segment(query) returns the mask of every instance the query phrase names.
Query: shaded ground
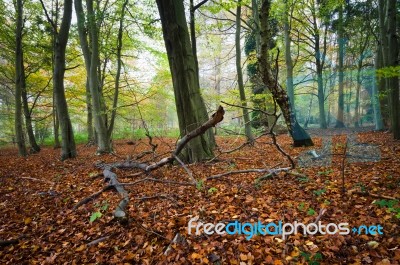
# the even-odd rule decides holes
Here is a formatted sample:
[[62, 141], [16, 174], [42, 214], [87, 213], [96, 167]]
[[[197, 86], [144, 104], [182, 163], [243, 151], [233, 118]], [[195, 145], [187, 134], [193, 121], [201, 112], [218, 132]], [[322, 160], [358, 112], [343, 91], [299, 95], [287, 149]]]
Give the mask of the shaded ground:
[[[290, 264], [318, 262], [322, 264], [398, 264], [400, 260], [400, 218], [386, 206], [373, 203], [380, 199], [358, 194], [355, 190], [400, 198], [400, 143], [393, 141], [389, 133], [364, 132], [357, 135], [358, 142], [378, 145], [381, 152], [381, 160], [377, 162], [348, 163], [345, 169], [346, 195], [341, 194], [341, 156], [333, 155], [330, 165], [323, 167], [307, 167], [298, 169], [305, 177], [281, 174], [256, 185], [255, 180], [261, 174], [253, 173], [228, 176], [224, 178], [205, 182], [201, 188], [155, 183], [144, 183], [126, 188], [130, 193], [131, 200], [128, 207], [130, 218], [128, 222], [120, 223], [113, 219], [112, 213], [119, 200], [118, 194], [111, 191], [105, 192], [96, 200], [72, 211], [73, 206], [80, 200], [104, 187], [102, 179], [95, 176], [101, 172], [94, 167], [95, 162], [101, 160], [107, 162], [120, 161], [129, 156], [134, 157], [141, 152], [149, 149], [145, 140], [141, 144], [129, 145], [124, 141], [119, 141], [114, 145], [117, 155], [94, 156], [94, 147], [78, 146], [79, 158], [62, 162], [58, 161], [59, 151], [44, 147], [42, 153], [19, 159], [15, 149], [0, 149], [0, 239], [6, 240], [24, 236], [19, 243], [0, 248], [0, 260], [2, 264], [175, 264], [210, 264], [218, 258], [224, 264]], [[187, 228], [188, 221], [196, 215], [205, 222], [216, 223], [220, 221], [237, 220], [244, 222], [256, 222], [260, 220], [309, 223], [314, 221], [321, 208], [328, 210], [321, 218], [322, 223], [347, 222], [352, 226], [379, 224], [384, 228], [384, 235], [316, 235], [312, 236], [292, 235], [285, 241], [279, 236], [255, 236], [249, 241], [242, 235], [199, 235], [188, 235]], [[271, 167], [281, 163], [280, 168], [289, 165], [269, 143], [270, 139], [262, 137], [254, 147], [246, 147], [237, 152], [221, 156], [222, 161], [212, 164], [188, 165], [197, 180], [214, 174], [241, 169]], [[168, 166], [151, 173], [152, 177], [187, 182], [187, 173], [180, 166]], [[295, 158], [311, 149], [300, 148], [292, 149], [288, 136], [278, 136], [281, 146]], [[230, 138], [218, 138], [218, 145], [225, 150], [232, 149], [242, 143], [244, 139]], [[115, 170], [121, 182], [132, 182], [145, 176], [131, 176], [140, 171]], [[178, 231], [186, 238], [186, 245], [176, 244], [168, 256], [162, 255]], [[335, 135], [332, 139], [332, 154], [343, 153], [345, 136]], [[160, 145], [159, 154], [172, 149], [175, 143], [173, 139], [156, 139]], [[103, 215], [90, 224], [89, 219], [92, 213], [102, 209]], [[88, 248], [86, 244], [104, 236], [110, 236], [105, 240]], [[314, 141], [317, 149], [322, 147], [322, 139], [317, 136]], [[156, 195], [166, 196], [142, 200], [144, 196], [150, 197]]]

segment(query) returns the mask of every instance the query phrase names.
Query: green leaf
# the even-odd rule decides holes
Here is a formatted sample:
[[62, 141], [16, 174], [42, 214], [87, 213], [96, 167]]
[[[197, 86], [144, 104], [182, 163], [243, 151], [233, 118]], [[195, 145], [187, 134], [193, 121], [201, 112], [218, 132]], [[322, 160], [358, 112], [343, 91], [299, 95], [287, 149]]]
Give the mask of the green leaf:
[[311, 216], [316, 214], [315, 210], [311, 208], [309, 208], [307, 212], [307, 215]]
[[94, 222], [94, 221], [102, 216], [102, 213], [98, 211], [97, 212], [93, 212], [91, 216], [90, 217], [90, 223]]

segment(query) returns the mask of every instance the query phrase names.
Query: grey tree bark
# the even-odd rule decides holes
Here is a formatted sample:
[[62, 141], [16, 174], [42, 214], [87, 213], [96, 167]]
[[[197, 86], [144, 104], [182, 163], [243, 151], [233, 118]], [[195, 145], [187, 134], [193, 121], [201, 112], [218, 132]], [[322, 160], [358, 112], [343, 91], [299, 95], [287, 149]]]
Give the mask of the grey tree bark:
[[83, 54], [85, 65], [86, 72], [87, 76], [86, 81], [86, 97], [87, 119], [87, 124], [88, 142], [94, 141], [93, 117], [92, 108], [92, 102], [90, 90], [89, 79], [91, 56], [89, 46], [87, 32], [85, 15], [82, 4], [82, 0], [75, 0], [74, 3], [77, 20], [78, 31], [81, 49]]
[[16, 38], [15, 61], [16, 76], [15, 83], [15, 129], [16, 141], [18, 148], [18, 152], [20, 156], [26, 156], [27, 152], [25, 144], [23, 127], [22, 112], [22, 106], [21, 102], [23, 86], [23, 81], [25, 77], [23, 71], [23, 52], [22, 48], [23, 14], [23, 4], [22, 0], [17, 0], [17, 6], [16, 11], [17, 15]]
[[[387, 32], [388, 44], [388, 67], [395, 67], [399, 65], [398, 58], [399, 49], [398, 44], [399, 46], [396, 29], [397, 23], [396, 19], [397, 13], [396, 0], [387, 0], [388, 10], [388, 28]], [[394, 138], [396, 139], [400, 139], [400, 116], [399, 85], [399, 79], [398, 75], [393, 75], [388, 78], [389, 87], [390, 91], [391, 103], [392, 122], [391, 126]]]
[[338, 94], [339, 92], [338, 99], [338, 109], [335, 128], [341, 128], [345, 127], [344, 122], [344, 92], [343, 94], [344, 86], [344, 68], [343, 64], [344, 60], [344, 46], [345, 44], [343, 22], [343, 5], [341, 4], [339, 8], [339, 16], [338, 39], [339, 44], [338, 65], [338, 75], [339, 79], [338, 83], [339, 87]]
[[258, 58], [258, 66], [260, 70], [262, 80], [271, 92], [274, 98], [281, 110], [287, 126], [294, 142], [294, 146], [312, 146], [313, 144], [311, 138], [305, 130], [301, 127], [297, 121], [295, 114], [291, 109], [290, 99], [285, 91], [278, 82], [272, 73], [269, 58], [269, 44], [271, 36], [269, 21], [269, 17], [271, 4], [271, 0], [264, 0], [262, 4], [260, 15], [260, 54]]
[[287, 75], [286, 80], [286, 85], [287, 91], [290, 101], [292, 110], [295, 111], [294, 91], [293, 78], [293, 63], [291, 55], [291, 39], [290, 35], [289, 14], [289, 7], [288, 0], [286, 0], [285, 3], [285, 13], [284, 26], [285, 48], [285, 58]]
[[91, 58], [89, 76], [89, 82], [90, 90], [92, 98], [93, 114], [94, 125], [97, 138], [97, 153], [101, 154], [104, 153], [108, 153], [112, 151], [110, 139], [108, 135], [107, 124], [106, 109], [105, 111], [104, 99], [100, 89], [99, 76], [98, 72], [99, 62], [99, 45], [98, 30], [96, 18], [93, 5], [93, 0], [87, 0], [88, 31], [90, 36], [91, 46]]
[[[208, 119], [206, 108], [200, 91], [197, 73], [187, 25], [185, 15], [183, 0], [157, 0], [157, 4], [160, 15], [162, 25], [163, 35], [168, 57], [173, 83], [175, 98], [181, 137], [193, 130]], [[189, 143], [184, 152], [184, 160], [191, 162], [201, 161], [213, 157], [213, 149], [215, 145], [215, 141], [213, 133], [209, 130], [204, 134], [194, 139]]]
[[22, 96], [23, 108], [25, 120], [25, 124], [28, 136], [28, 138], [30, 146], [30, 152], [33, 153], [38, 153], [41, 149], [39, 145], [37, 144], [33, 129], [32, 123], [31, 112], [29, 108], [28, 102], [28, 98], [26, 88], [26, 84], [24, 67], [22, 67], [22, 74], [23, 78], [22, 83]]
[[67, 102], [65, 96], [64, 82], [65, 66], [65, 56], [66, 48], [69, 36], [69, 32], [72, 15], [72, 0], [64, 0], [64, 7], [63, 16], [59, 31], [56, 37], [55, 50], [55, 56], [53, 78], [53, 87], [55, 94], [55, 100], [57, 107], [57, 114], [60, 125], [62, 139], [61, 148], [62, 146], [61, 155], [61, 159], [64, 160], [70, 158], [76, 157], [76, 149], [72, 126], [68, 110]]
[[238, 81], [237, 79], [241, 103], [243, 112], [243, 116], [245, 129], [245, 133], [248, 142], [253, 142], [254, 138], [252, 133], [250, 120], [249, 113], [247, 107], [247, 103], [244, 86], [242, 69], [241, 62], [241, 47], [240, 43], [241, 27], [241, 0], [238, 0], [237, 4], [236, 19], [235, 45], [236, 51], [236, 66]]
[[117, 70], [115, 78], [115, 86], [114, 93], [113, 106], [111, 115], [110, 122], [108, 129], [108, 135], [109, 139], [111, 139], [111, 135], [113, 131], [117, 109], [118, 101], [120, 77], [122, 64], [121, 53], [122, 49], [123, 25], [125, 13], [125, 10], [129, 0], [125, 0], [122, 6], [121, 15], [119, 23], [119, 25], [117, 43]]

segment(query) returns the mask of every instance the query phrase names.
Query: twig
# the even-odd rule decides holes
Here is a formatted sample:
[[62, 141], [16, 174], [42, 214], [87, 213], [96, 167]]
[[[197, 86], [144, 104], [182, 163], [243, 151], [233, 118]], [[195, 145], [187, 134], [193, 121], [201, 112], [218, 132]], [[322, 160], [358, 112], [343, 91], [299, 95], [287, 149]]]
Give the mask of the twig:
[[189, 179], [190, 179], [192, 183], [196, 183], [196, 179], [193, 176], [192, 172], [190, 170], [178, 156], [174, 155], [175, 160], [177, 160], [182, 166], [188, 174], [189, 175]]
[[129, 183], [119, 183], [123, 186], [132, 186], [142, 182], [149, 181], [161, 183], [172, 184], [176, 185], [189, 186], [195, 186], [195, 183], [185, 182], [181, 182], [170, 180], [164, 180], [153, 178], [146, 178], [139, 180], [135, 182]]
[[263, 173], [268, 172], [271, 174], [275, 174], [281, 171], [286, 171], [291, 169], [292, 168], [288, 168], [272, 169], [261, 168], [259, 169], [253, 169], [241, 170], [225, 172], [220, 174], [214, 175], [207, 177], [207, 180], [215, 179], [223, 177], [229, 175], [245, 173]]
[[108, 239], [109, 238], [111, 237], [109, 236], [103, 236], [105, 237], [101, 237], [88, 243], [87, 246], [89, 247], [95, 245]]
[[343, 154], [342, 154], [343, 156], [341, 166], [342, 185], [342, 193], [344, 199], [345, 191], [345, 164], [347, 148], [348, 141], [346, 136], [346, 141]]
[[104, 192], [112, 188], [113, 187], [112, 185], [108, 185], [108, 186], [103, 187], [103, 189], [83, 199], [76, 204], [73, 208], [73, 210], [75, 210], [79, 208], [81, 206], [95, 199]]
[[20, 177], [20, 179], [24, 179], [37, 181], [44, 182], [54, 185], [55, 183], [51, 181], [39, 179], [30, 177]]

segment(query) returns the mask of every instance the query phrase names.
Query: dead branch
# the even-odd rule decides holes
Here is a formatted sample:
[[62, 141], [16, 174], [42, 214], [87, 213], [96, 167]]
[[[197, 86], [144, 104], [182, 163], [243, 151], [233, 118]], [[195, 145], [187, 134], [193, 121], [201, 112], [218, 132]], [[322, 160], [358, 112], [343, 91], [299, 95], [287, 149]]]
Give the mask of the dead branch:
[[[229, 175], [245, 173], [262, 173], [269, 172], [269, 174], [276, 174], [282, 171], [287, 171], [291, 169], [292, 168], [287, 168], [271, 169], [261, 168], [259, 169], [251, 169], [232, 171], [226, 172], [219, 174], [207, 177], [207, 180], [215, 179], [223, 177]], [[261, 180], [263, 179], [258, 179]]]
[[[225, 112], [222, 106], [219, 106], [217, 112], [212, 115], [209, 120], [194, 130], [185, 135], [177, 144], [175, 150], [171, 153], [169, 157], [166, 157], [151, 165], [144, 163], [128, 160], [121, 162], [110, 164], [105, 164], [101, 162], [96, 164], [97, 167], [103, 169], [104, 180], [108, 182], [109, 184], [101, 190], [82, 200], [75, 205], [73, 209], [76, 209], [82, 205], [98, 197], [103, 192], [111, 188], [114, 188], [121, 195], [122, 199], [114, 212], [114, 216], [118, 218], [123, 218], [127, 216], [125, 210], [129, 200], [128, 192], [124, 188], [124, 186], [131, 186], [145, 181], [149, 181], [188, 186], [196, 186], [196, 181], [191, 173], [188, 169], [178, 157], [178, 156], [188, 142], [194, 138], [205, 133], [209, 129], [223, 120], [223, 116]], [[166, 180], [161, 180], [153, 178], [147, 178], [131, 183], [119, 183], [116, 173], [112, 172], [112, 168], [127, 169], [137, 168], [142, 170], [147, 173], [151, 171], [173, 162], [175, 159], [182, 164], [189, 174], [191, 181], [190, 183], [186, 182], [181, 182]]]
[[176, 181], [170, 180], [165, 180], [153, 178], [145, 178], [134, 182], [128, 183], [119, 183], [123, 186], [132, 186], [138, 184], [142, 182], [149, 181], [160, 183], [172, 184], [176, 185], [187, 186], [193, 186], [197, 185], [195, 183], [183, 182]]
[[55, 183], [51, 181], [39, 179], [31, 177], [20, 177], [20, 179], [24, 179], [29, 180], [38, 181], [48, 183], [52, 185], [56, 184]]
[[73, 210], [75, 210], [79, 208], [81, 206], [95, 199], [99, 196], [104, 192], [112, 188], [112, 185], [107, 185], [109, 186], [106, 186], [101, 190], [83, 199], [76, 204], [73, 208]]
[[174, 156], [174, 157], [182, 166], [188, 174], [189, 176], [189, 180], [190, 178], [191, 182], [195, 184], [196, 182], [195, 178], [193, 176], [192, 172], [190, 170], [178, 156]]
[[109, 236], [103, 236], [105, 237], [101, 237], [88, 243], [87, 246], [89, 247], [95, 245], [108, 239], [109, 238], [111, 237]]
[[351, 194], [352, 193], [354, 193], [358, 195], [364, 196], [368, 196], [379, 199], [394, 200], [399, 200], [400, 198], [392, 197], [394, 196], [383, 195], [372, 193], [371, 193], [367, 191], [360, 191], [351, 190], [347, 191]]
[[15, 239], [5, 240], [0, 240], [0, 248], [3, 247], [8, 246], [10, 245], [19, 243], [20, 240], [25, 237], [25, 235], [21, 235]]

